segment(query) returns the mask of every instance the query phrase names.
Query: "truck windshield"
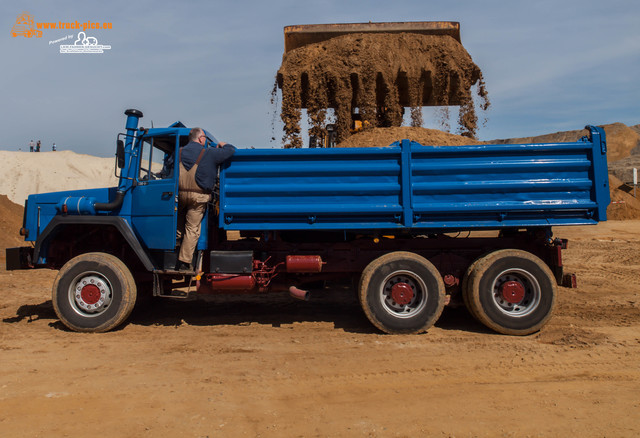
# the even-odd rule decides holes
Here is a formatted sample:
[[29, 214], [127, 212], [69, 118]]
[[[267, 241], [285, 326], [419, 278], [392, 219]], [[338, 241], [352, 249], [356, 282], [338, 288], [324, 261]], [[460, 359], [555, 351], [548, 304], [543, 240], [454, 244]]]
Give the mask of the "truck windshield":
[[138, 175], [138, 181], [144, 181], [171, 178], [173, 175], [173, 155], [175, 150], [176, 140], [175, 136], [171, 135], [169, 136], [164, 136], [146, 137], [142, 139], [140, 149], [140, 165]]

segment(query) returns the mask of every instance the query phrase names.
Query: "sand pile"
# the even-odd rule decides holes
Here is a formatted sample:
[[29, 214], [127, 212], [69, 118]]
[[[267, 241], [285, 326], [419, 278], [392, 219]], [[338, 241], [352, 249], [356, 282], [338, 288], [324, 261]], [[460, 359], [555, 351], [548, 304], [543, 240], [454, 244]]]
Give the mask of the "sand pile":
[[[640, 219], [640, 199], [633, 197], [633, 190], [627, 191], [629, 188], [623, 184], [624, 183], [615, 176], [610, 174], [609, 177], [611, 197], [611, 201], [612, 201], [607, 210], [607, 215], [608, 219], [615, 220]], [[640, 189], [636, 194], [640, 197]]]
[[458, 146], [462, 145], [481, 144], [482, 142], [463, 136], [452, 134], [438, 130], [416, 127], [392, 127], [388, 128], [374, 128], [359, 132], [349, 137], [344, 141], [337, 145], [337, 147], [374, 147], [387, 146], [396, 141], [407, 139], [426, 145]]
[[11, 201], [22, 205], [29, 194], [80, 189], [117, 186], [118, 182], [114, 175], [115, 158], [103, 158], [67, 151], [34, 153], [22, 152], [0, 151], [0, 173], [3, 177], [0, 181], [0, 194], [7, 195]]
[[633, 169], [635, 168], [640, 171], [640, 154], [634, 154], [622, 159], [612, 163], [609, 163], [609, 170], [610, 174], [614, 175], [623, 182], [631, 184], [633, 183]]
[[617, 143], [624, 145], [624, 151], [630, 149], [629, 153], [622, 156], [622, 158], [615, 161], [609, 160], [609, 172], [614, 175], [623, 182], [629, 183], [633, 183], [633, 168], [640, 169], [640, 125], [636, 125], [625, 129], [620, 128], [617, 136], [610, 140], [608, 136], [608, 142], [609, 148], [621, 148]]
[[473, 61], [462, 45], [452, 37], [411, 34], [359, 34], [341, 35], [326, 41], [297, 48], [285, 54], [277, 76], [277, 85], [282, 91], [282, 106], [281, 117], [285, 125], [284, 147], [301, 147], [300, 130], [301, 109], [306, 107], [309, 120], [311, 137], [326, 134], [327, 108], [334, 108], [338, 142], [345, 140], [350, 134], [351, 114], [357, 110], [365, 126], [378, 127], [401, 126], [404, 106], [411, 108], [412, 126], [422, 126], [421, 106], [460, 105], [459, 125], [462, 135], [474, 137], [477, 126], [477, 117], [471, 88], [476, 84], [480, 108], [487, 109], [489, 102], [480, 69]]
[[23, 237], [19, 235], [19, 230], [22, 226], [23, 222], [23, 207], [10, 201], [6, 195], [0, 195], [0, 257], [4, 257], [4, 248], [10, 247], [21, 246], [25, 245]]
[[[629, 156], [632, 150], [640, 145], [640, 129], [634, 129], [640, 126], [630, 127], [622, 123], [612, 123], [614, 124], [599, 125], [604, 128], [606, 134], [608, 151], [607, 152], [608, 163], [612, 163], [616, 161]], [[489, 141], [489, 143], [507, 143], [511, 144], [524, 143], [570, 142], [575, 141], [587, 134], [587, 130], [583, 130], [556, 132], [552, 134], [547, 134], [538, 136], [496, 140]]]
[[603, 125], [606, 133], [608, 149], [607, 154], [609, 163], [611, 163], [627, 157], [632, 154], [636, 154], [640, 153], [640, 131], [621, 123], [613, 123], [615, 124]]

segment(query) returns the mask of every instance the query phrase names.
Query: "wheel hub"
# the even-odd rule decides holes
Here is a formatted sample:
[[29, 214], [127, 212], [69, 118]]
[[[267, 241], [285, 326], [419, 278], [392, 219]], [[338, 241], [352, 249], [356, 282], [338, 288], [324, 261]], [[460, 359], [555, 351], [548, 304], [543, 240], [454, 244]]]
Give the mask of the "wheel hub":
[[393, 299], [397, 304], [401, 305], [405, 305], [409, 304], [412, 300], [414, 296], [413, 290], [409, 284], [402, 282], [393, 285], [391, 291], [391, 295]]
[[514, 304], [520, 303], [523, 299], [525, 295], [525, 288], [520, 282], [511, 280], [504, 283], [500, 288], [500, 293], [503, 299], [509, 303]]
[[491, 288], [493, 295], [493, 303], [499, 311], [510, 317], [520, 318], [529, 315], [537, 309], [541, 302], [542, 293], [540, 284], [535, 276], [527, 270], [520, 268], [510, 268], [498, 274], [493, 281]]
[[70, 291], [70, 298], [75, 304], [76, 311], [86, 314], [96, 314], [100, 313], [106, 309], [112, 300], [112, 294], [109, 283], [99, 274], [95, 273], [88, 273], [78, 277], [72, 284]]
[[93, 305], [100, 301], [101, 294], [100, 289], [94, 284], [86, 284], [82, 289], [80, 293], [81, 299], [87, 304]]
[[416, 273], [406, 270], [398, 270], [391, 273], [382, 281], [380, 289], [380, 301], [385, 311], [396, 318], [411, 318], [424, 309], [427, 304], [428, 298], [428, 293], [427, 288], [424, 282]]

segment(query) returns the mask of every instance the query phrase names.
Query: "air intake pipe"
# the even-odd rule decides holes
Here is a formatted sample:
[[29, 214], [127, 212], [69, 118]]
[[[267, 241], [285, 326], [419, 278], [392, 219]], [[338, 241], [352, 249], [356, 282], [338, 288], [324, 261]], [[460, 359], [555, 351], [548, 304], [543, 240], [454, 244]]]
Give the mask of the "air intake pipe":
[[[63, 214], [86, 215], [95, 215], [97, 211], [113, 211], [119, 209], [123, 203], [126, 191], [130, 189], [135, 171], [131, 166], [125, 165], [122, 171], [122, 175], [114, 199], [107, 203], [99, 202], [93, 197], [67, 197], [60, 200], [56, 205], [57, 211]], [[124, 147], [124, 163], [131, 163], [132, 151], [133, 143], [138, 125], [139, 119], [143, 117], [143, 113], [135, 109], [128, 109], [124, 112], [127, 117], [126, 124], [126, 139]]]
[[138, 127], [139, 119], [143, 117], [143, 113], [136, 109], [127, 109], [124, 114], [127, 116], [126, 125], [126, 138], [124, 148], [124, 156], [125, 168], [123, 168], [123, 173], [126, 173], [126, 179], [121, 177], [119, 186], [114, 199], [107, 203], [94, 203], [94, 209], [100, 211], [111, 211], [119, 209], [123, 203], [125, 192], [130, 189], [134, 170], [126, 164], [131, 162], [132, 148], [135, 134]]
[[111, 202], [107, 203], [101, 203], [95, 202], [93, 206], [95, 210], [100, 211], [112, 211], [118, 209], [122, 205], [124, 198], [125, 193], [117, 190], [115, 197]]
[[97, 211], [112, 211], [118, 209], [122, 205], [125, 193], [118, 191], [111, 202], [105, 203], [96, 202], [95, 197], [65, 197], [56, 204], [56, 210], [62, 214], [81, 215], [95, 215]]

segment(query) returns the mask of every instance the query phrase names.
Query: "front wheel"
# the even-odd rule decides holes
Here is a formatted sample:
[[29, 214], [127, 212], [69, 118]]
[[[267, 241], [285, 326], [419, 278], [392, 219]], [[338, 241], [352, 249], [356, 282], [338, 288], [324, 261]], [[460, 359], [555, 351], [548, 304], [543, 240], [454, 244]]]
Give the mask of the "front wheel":
[[465, 302], [473, 316], [486, 326], [502, 334], [515, 335], [527, 335], [538, 331], [551, 317], [556, 304], [557, 285], [552, 272], [542, 260], [530, 253], [520, 250], [499, 250], [485, 256], [472, 265], [463, 291]]
[[407, 252], [394, 252], [380, 257], [369, 264], [363, 272], [359, 286], [359, 297], [361, 305], [368, 319], [378, 328], [384, 332], [392, 334], [424, 332], [434, 324], [442, 313], [445, 299], [444, 284], [441, 276], [435, 267], [426, 259], [416, 254]]
[[61, 269], [54, 283], [52, 294], [52, 299], [55, 312], [62, 322], [70, 329], [81, 332], [104, 332], [119, 326], [130, 314], [135, 304], [137, 291], [135, 282], [131, 273], [123, 262], [113, 255], [102, 253], [86, 253], [69, 260]]

